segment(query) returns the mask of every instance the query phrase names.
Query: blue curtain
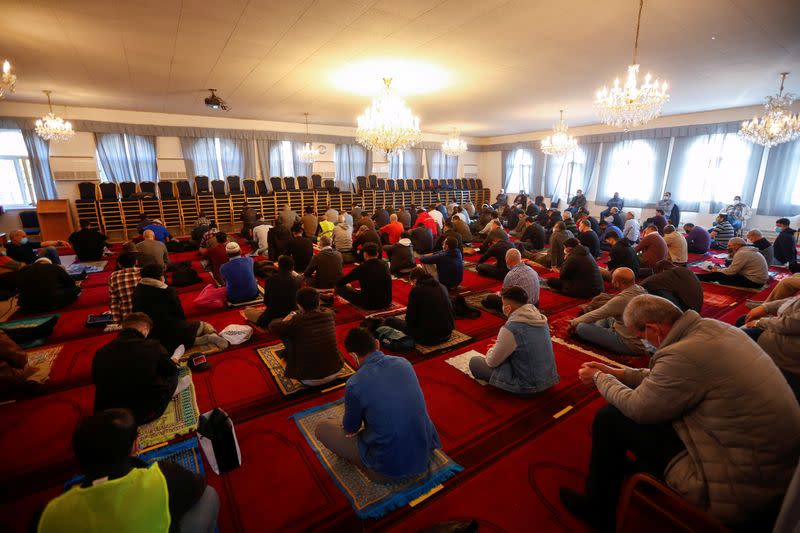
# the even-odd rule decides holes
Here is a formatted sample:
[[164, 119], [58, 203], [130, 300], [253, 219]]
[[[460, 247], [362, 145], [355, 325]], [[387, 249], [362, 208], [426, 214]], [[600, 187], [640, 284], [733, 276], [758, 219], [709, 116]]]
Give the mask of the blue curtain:
[[585, 145], [580, 145], [570, 153], [559, 157], [547, 156], [545, 165], [544, 180], [544, 187], [545, 195], [556, 200], [560, 198], [562, 194], [569, 196], [581, 189], [585, 195], [592, 186], [593, 173], [600, 147], [600, 143], [590, 143]]
[[769, 149], [763, 185], [758, 206], [758, 214], [783, 217], [790, 217], [800, 212], [800, 139], [790, 142], [782, 143]]
[[431, 149], [425, 149], [428, 177], [432, 179], [449, 179], [457, 177], [458, 167], [458, 157], [443, 154], [441, 150]]
[[130, 163], [132, 167], [134, 181], [141, 182], [158, 181], [158, 176], [156, 150], [156, 140], [154, 136], [127, 135], [128, 150], [130, 157]]
[[335, 170], [336, 184], [341, 190], [345, 191], [354, 190], [357, 176], [366, 176], [371, 173], [372, 161], [371, 153], [360, 144], [337, 144], [335, 147]]
[[27, 150], [31, 168], [32, 178], [35, 194], [37, 199], [57, 199], [58, 195], [51, 171], [49, 161], [49, 144], [36, 134], [35, 130], [22, 129], [21, 131]]
[[299, 157], [299, 152], [304, 146], [306, 142], [292, 142], [292, 151], [294, 175], [297, 176], [310, 176], [312, 172], [313, 163], [304, 161]]
[[222, 169], [224, 176], [234, 175], [246, 178], [255, 176], [255, 171], [253, 141], [246, 139], [232, 139], [220, 138], [220, 150]]
[[222, 179], [219, 175], [218, 163], [215, 142], [215, 138], [206, 138], [180, 137], [181, 144], [187, 175], [190, 179], [195, 176], [202, 175], [207, 176], [211, 179]]
[[625, 198], [625, 205], [631, 207], [653, 207], [661, 195], [670, 143], [670, 138], [656, 138], [654, 139], [641, 139], [625, 140], [604, 144], [596, 199], [610, 198], [615, 191]]
[[516, 150], [506, 150], [501, 153], [502, 176], [503, 180], [503, 188], [504, 192], [508, 193], [508, 188], [511, 181], [514, 169], [514, 162], [516, 154]]
[[258, 145], [259, 155], [262, 172], [262, 176], [266, 181], [270, 177], [284, 177], [284, 162], [282, 145], [283, 141], [275, 141], [257, 140]]
[[97, 152], [99, 161], [105, 176], [110, 182], [117, 183], [134, 181], [131, 173], [127, 154], [125, 148], [124, 134], [110, 133], [96, 133], [95, 136]]
[[[402, 151], [402, 158], [398, 152], [393, 152], [389, 154], [388, 163], [389, 161], [389, 177], [392, 179], [404, 178], [402, 179], [412, 179], [422, 176], [423, 149], [412, 148]], [[402, 160], [402, 170], [401, 167], [401, 158]]]

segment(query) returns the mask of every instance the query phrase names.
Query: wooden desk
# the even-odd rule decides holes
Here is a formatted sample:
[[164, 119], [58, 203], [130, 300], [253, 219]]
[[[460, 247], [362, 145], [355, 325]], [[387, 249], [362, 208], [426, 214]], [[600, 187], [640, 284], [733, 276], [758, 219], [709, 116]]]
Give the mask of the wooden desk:
[[73, 226], [69, 207], [68, 200], [39, 200], [37, 206], [37, 213], [41, 234], [41, 240], [44, 241], [56, 240], [67, 241], [69, 236], [73, 231]]

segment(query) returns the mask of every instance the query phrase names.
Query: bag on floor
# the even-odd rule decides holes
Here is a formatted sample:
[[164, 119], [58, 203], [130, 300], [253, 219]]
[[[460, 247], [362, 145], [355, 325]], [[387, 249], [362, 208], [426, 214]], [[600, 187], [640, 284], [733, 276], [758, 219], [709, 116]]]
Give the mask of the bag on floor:
[[184, 242], [172, 240], [165, 243], [166, 249], [167, 247], [168, 252], [173, 253], [177, 253], [185, 251], [185, 247]]
[[402, 353], [410, 351], [414, 349], [415, 345], [413, 338], [398, 330], [387, 326], [381, 326], [375, 329], [376, 338], [380, 341], [381, 345], [395, 352]]
[[476, 319], [480, 318], [481, 314], [480, 310], [468, 305], [464, 297], [460, 295], [452, 298], [452, 305], [454, 314], [456, 318]]
[[253, 332], [253, 328], [247, 325], [237, 324], [230, 324], [218, 333], [232, 345], [238, 345], [248, 341], [251, 337]]
[[177, 287], [181, 287], [190, 286], [202, 282], [202, 280], [197, 272], [192, 267], [190, 261], [182, 261], [173, 264], [172, 280], [171, 285]]
[[200, 443], [209, 464], [216, 474], [227, 472], [241, 466], [241, 453], [233, 423], [225, 411], [219, 408], [215, 408], [211, 411], [202, 414], [199, 421], [198, 432]]
[[225, 307], [227, 296], [227, 291], [225, 287], [216, 287], [212, 284], [207, 284], [202, 290], [195, 299], [194, 302], [197, 306], [206, 308], [217, 309], [221, 309]]

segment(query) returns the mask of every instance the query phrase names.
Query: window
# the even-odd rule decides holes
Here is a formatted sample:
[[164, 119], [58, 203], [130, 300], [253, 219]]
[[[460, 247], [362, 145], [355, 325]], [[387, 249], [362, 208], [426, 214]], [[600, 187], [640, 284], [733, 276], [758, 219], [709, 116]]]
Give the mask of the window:
[[96, 133], [96, 160], [99, 178], [101, 182], [121, 182], [132, 181], [137, 182], [157, 179], [158, 175], [156, 164], [155, 137], [113, 133]]
[[32, 181], [30, 165], [28, 154], [21, 132], [16, 130], [0, 130], [0, 204], [6, 207], [26, 207], [36, 204], [36, 199]]
[[676, 197], [683, 198], [694, 198], [705, 201], [730, 203], [734, 196], [741, 195], [750, 171], [750, 161], [752, 149], [751, 143], [743, 140], [734, 134], [715, 134], [700, 137], [693, 143], [689, 151], [684, 168], [684, 178]]
[[653, 197], [655, 184], [662, 182], [662, 176], [656, 176], [656, 153], [646, 140], [634, 140], [619, 143], [611, 151], [609, 165], [610, 170], [604, 184], [604, 196], [618, 192], [628, 200], [647, 200]]
[[294, 168], [293, 163], [294, 159], [292, 143], [291, 141], [281, 141], [281, 154], [282, 176], [294, 176]]
[[531, 150], [520, 148], [514, 151], [513, 170], [507, 188], [506, 192], [510, 194], [522, 190], [531, 193], [529, 191], [533, 169], [533, 155]]
[[556, 157], [548, 155], [546, 185], [547, 183], [547, 193], [552, 199], [568, 198], [581, 188], [585, 194], [583, 181], [585, 176], [585, 169], [587, 162], [587, 156], [586, 152], [583, 148], [579, 147], [568, 154]]

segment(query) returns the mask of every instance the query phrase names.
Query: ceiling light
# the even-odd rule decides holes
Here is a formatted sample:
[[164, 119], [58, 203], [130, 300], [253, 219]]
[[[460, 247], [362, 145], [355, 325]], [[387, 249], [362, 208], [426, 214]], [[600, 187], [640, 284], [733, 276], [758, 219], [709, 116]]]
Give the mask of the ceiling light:
[[422, 135], [419, 125], [419, 120], [406, 105], [404, 101], [391, 88], [392, 78], [383, 78], [385, 86], [380, 95], [373, 98], [371, 105], [357, 120], [356, 140], [368, 149], [378, 149], [388, 153], [409, 148], [421, 140]]
[[0, 78], [0, 99], [4, 96], [6, 92], [14, 92], [15, 84], [17, 78], [13, 71], [12, 66], [8, 60], [4, 60], [2, 68], [2, 78]]
[[452, 132], [447, 140], [442, 143], [442, 151], [445, 155], [458, 157], [467, 151], [467, 144], [459, 135], [459, 131], [455, 128], [453, 128]]
[[548, 155], [559, 157], [566, 154], [574, 150], [577, 146], [577, 140], [568, 133], [568, 127], [564, 120], [564, 111], [561, 109], [559, 122], [553, 126], [553, 134], [542, 140], [541, 147], [542, 152]]
[[800, 118], [791, 112], [791, 106], [796, 96], [790, 93], [783, 94], [784, 82], [789, 73], [785, 72], [781, 74], [780, 89], [778, 95], [766, 97], [764, 106], [767, 113], [761, 118], [755, 117], [750, 121], [743, 122], [739, 134], [748, 141], [770, 147], [785, 142], [793, 140], [800, 137]]
[[58, 142], [69, 140], [74, 134], [71, 123], [62, 119], [53, 113], [50, 95], [52, 91], [46, 90], [44, 92], [47, 96], [50, 112], [35, 122], [35, 130], [37, 134], [45, 140]]
[[667, 91], [668, 86], [666, 82], [654, 81], [649, 73], [645, 76], [644, 83], [639, 87], [637, 77], [639, 71], [638, 56], [638, 44], [643, 0], [640, 0], [632, 64], [627, 67], [627, 76], [624, 85], [620, 86], [619, 78], [615, 79], [613, 87], [609, 89], [604, 87], [596, 93], [595, 108], [600, 118], [604, 123], [627, 130], [646, 123], [660, 115], [664, 104], [669, 98]]
[[309, 140], [308, 119], [308, 112], [304, 113], [305, 117], [306, 133], [306, 141], [303, 147], [298, 150], [298, 155], [302, 161], [309, 162], [313, 163], [320, 155], [320, 151], [319, 148], [314, 148], [312, 144]]

